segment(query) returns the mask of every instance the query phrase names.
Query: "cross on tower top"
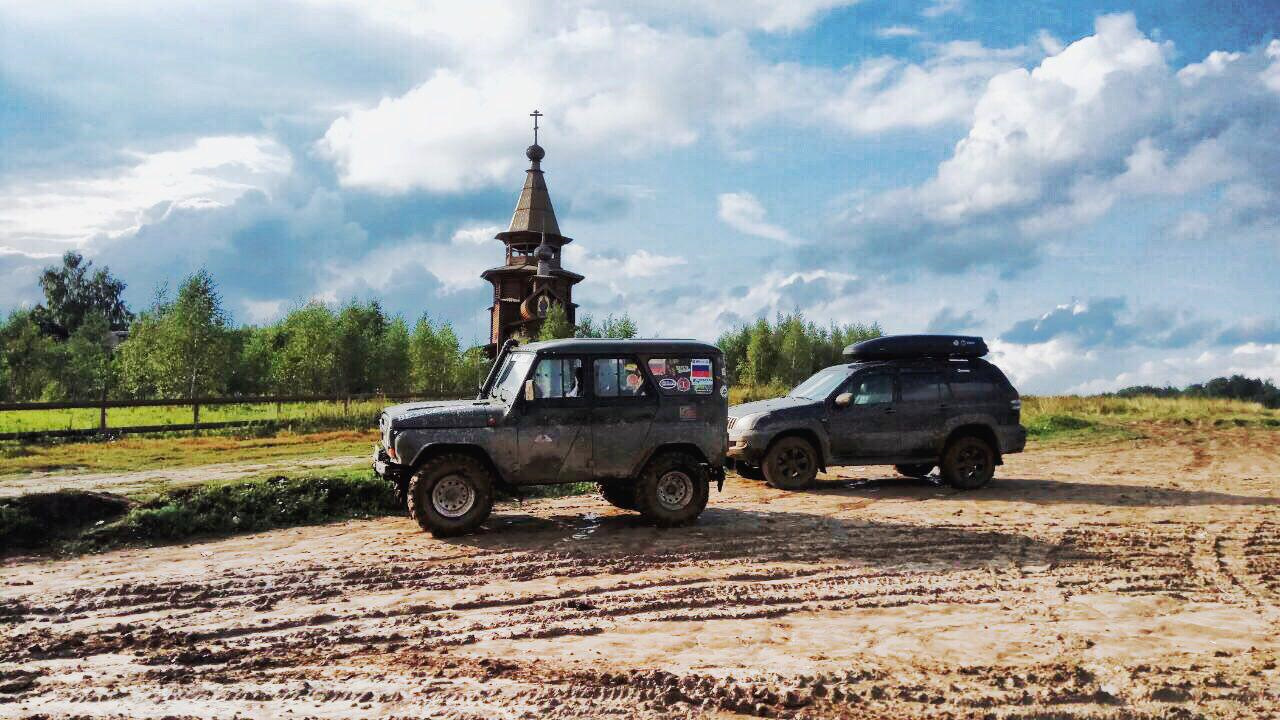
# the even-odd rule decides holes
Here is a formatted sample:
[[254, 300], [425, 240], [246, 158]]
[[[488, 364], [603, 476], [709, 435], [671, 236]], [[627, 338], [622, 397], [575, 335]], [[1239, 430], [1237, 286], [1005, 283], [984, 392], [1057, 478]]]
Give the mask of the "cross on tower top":
[[543, 114], [536, 109], [529, 115], [534, 118], [534, 144], [537, 145], [538, 143], [538, 128], [539, 130], [538, 120]]

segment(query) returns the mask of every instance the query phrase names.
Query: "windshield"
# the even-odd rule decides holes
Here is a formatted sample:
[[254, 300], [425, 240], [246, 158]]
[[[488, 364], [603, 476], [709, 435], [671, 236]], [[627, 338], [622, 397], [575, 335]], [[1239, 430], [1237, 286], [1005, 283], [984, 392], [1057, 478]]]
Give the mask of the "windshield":
[[845, 366], [835, 366], [819, 371], [793, 389], [787, 396], [816, 400], [826, 399], [843, 381], [849, 377], [851, 370]]
[[508, 357], [490, 391], [489, 397], [499, 400], [505, 403], [516, 397], [534, 359], [534, 355], [530, 353], [512, 353]]

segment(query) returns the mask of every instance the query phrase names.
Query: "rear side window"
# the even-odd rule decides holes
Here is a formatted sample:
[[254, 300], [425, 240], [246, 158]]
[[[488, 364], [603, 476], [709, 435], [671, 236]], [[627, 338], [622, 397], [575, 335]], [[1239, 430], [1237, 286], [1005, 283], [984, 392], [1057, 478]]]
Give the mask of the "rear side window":
[[629, 358], [611, 358], [594, 360], [594, 389], [596, 397], [643, 397], [648, 395], [644, 378], [636, 361]]
[[1003, 394], [994, 377], [982, 367], [974, 368], [957, 368], [952, 370], [950, 381], [952, 393], [957, 402], [987, 402], [998, 399]]
[[714, 389], [714, 367], [712, 358], [672, 357], [670, 358], [650, 358], [647, 363], [650, 371], [656, 381], [661, 392], [665, 395], [711, 395]]
[[900, 374], [901, 392], [901, 398], [903, 402], [926, 402], [935, 403], [939, 402], [947, 396], [945, 379], [942, 373], [933, 373], [905, 372]]

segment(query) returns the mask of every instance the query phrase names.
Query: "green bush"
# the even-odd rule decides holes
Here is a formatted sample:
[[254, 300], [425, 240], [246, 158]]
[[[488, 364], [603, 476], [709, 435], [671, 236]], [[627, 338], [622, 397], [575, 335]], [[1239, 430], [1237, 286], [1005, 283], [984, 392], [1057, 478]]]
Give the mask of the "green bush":
[[1041, 438], [1063, 433], [1086, 430], [1094, 427], [1095, 423], [1085, 419], [1069, 415], [1057, 414], [1050, 414], [1039, 416], [1026, 421], [1026, 428], [1029, 436]]
[[344, 518], [382, 515], [398, 512], [388, 485], [378, 478], [362, 473], [353, 476], [288, 478], [279, 477], [173, 490], [146, 504], [129, 511], [120, 521], [90, 532], [88, 538], [96, 542], [148, 542], [173, 540], [196, 536], [258, 531], [278, 527], [321, 523]]
[[4, 549], [28, 546], [42, 539], [44, 534], [38, 524], [32, 516], [22, 508], [8, 503], [0, 504], [0, 548]]

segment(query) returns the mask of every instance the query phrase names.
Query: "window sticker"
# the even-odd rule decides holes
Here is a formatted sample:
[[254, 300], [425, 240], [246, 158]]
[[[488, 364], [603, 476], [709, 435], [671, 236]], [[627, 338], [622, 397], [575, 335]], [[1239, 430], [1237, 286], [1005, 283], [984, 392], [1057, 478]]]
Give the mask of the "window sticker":
[[697, 358], [681, 357], [679, 358], [652, 358], [647, 361], [648, 368], [657, 380], [660, 390], [666, 394], [685, 395], [692, 394], [709, 395], [715, 392], [715, 368], [712, 358]]
[[713, 390], [714, 382], [712, 375], [712, 362], [708, 359], [695, 359], [691, 362], [690, 369], [690, 376], [694, 390], [698, 394], [711, 394]]

